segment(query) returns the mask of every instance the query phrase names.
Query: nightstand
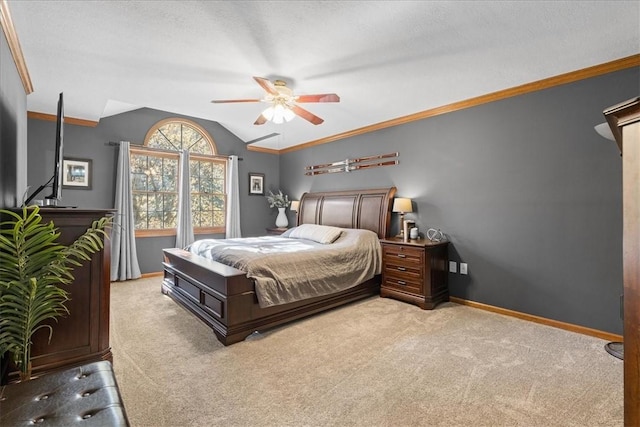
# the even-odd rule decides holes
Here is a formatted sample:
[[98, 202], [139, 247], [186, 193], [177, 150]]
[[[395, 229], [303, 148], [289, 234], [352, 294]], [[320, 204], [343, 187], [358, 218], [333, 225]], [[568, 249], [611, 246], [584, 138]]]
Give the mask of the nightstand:
[[432, 309], [440, 302], [448, 301], [448, 275], [447, 271], [448, 259], [448, 241], [434, 242], [427, 239], [411, 240], [405, 240], [397, 238], [389, 238], [381, 240], [383, 254], [381, 296], [393, 298], [418, 305], [421, 309]]
[[266, 231], [268, 235], [280, 235], [289, 229], [287, 228], [266, 228]]

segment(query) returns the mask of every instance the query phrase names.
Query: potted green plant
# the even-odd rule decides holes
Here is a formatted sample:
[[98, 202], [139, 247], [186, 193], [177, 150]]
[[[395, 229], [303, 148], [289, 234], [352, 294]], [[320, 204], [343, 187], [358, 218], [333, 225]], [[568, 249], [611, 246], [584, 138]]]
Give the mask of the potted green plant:
[[0, 355], [9, 356], [20, 372], [20, 380], [27, 380], [31, 378], [31, 339], [34, 333], [40, 329], [45, 328], [49, 330], [49, 341], [53, 332], [52, 326], [44, 323], [69, 313], [65, 305], [69, 298], [68, 292], [60, 286], [71, 283], [74, 278], [72, 274], [73, 268], [90, 259], [91, 254], [98, 252], [104, 247], [103, 238], [108, 238], [105, 231], [111, 224], [111, 217], [104, 217], [95, 221], [89, 229], [69, 245], [61, 245], [57, 240], [60, 235], [53, 222], [44, 223], [37, 206], [23, 207], [21, 214], [7, 210], [0, 210], [0, 302]]

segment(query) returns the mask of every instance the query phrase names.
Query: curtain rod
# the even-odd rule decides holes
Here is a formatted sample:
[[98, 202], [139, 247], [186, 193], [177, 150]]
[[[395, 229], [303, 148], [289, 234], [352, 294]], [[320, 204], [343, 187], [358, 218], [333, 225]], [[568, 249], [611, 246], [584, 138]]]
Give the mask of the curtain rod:
[[[146, 150], [155, 151], [166, 153], [170, 153], [172, 151], [156, 148], [150, 147], [146, 147], [142, 144], [138, 144], [130, 143], [130, 145], [137, 148], [138, 147], [146, 149]], [[110, 141], [105, 145], [114, 146], [119, 146], [121, 142], [114, 141]], [[210, 155], [208, 156], [215, 157], [223, 157], [228, 158], [231, 156], [225, 155]], [[244, 160], [243, 159], [242, 157], [238, 157], [239, 162], [240, 161]]]

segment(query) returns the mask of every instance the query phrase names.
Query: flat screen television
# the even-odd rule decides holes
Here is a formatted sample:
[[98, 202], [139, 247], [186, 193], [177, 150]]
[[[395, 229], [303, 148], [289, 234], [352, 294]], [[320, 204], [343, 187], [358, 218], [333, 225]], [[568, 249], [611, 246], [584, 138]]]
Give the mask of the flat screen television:
[[48, 186], [51, 185], [51, 194], [45, 197], [43, 205], [53, 207], [57, 206], [61, 198], [63, 175], [64, 171], [63, 166], [64, 118], [64, 110], [63, 93], [60, 93], [57, 108], [55, 143], [54, 155], [53, 174], [47, 182], [41, 186], [25, 200], [24, 205], [28, 205], [38, 194]]

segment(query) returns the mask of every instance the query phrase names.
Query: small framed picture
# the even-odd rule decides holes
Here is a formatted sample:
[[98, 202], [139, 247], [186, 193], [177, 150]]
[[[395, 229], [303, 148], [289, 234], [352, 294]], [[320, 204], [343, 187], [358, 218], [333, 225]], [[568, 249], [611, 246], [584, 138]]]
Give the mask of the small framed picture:
[[249, 195], [260, 195], [264, 196], [265, 192], [264, 191], [264, 183], [265, 175], [261, 173], [249, 173]]
[[72, 189], [78, 189], [91, 190], [92, 172], [91, 168], [92, 164], [92, 159], [63, 158], [63, 188]]

